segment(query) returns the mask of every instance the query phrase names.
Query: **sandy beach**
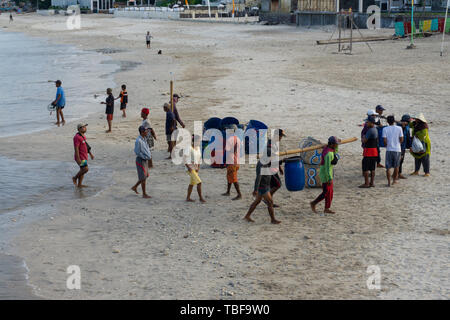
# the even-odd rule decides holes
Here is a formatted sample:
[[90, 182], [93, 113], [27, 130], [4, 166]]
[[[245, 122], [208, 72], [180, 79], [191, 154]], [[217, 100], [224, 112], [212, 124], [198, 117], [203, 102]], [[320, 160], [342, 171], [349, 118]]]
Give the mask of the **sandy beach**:
[[[13, 24], [9, 24], [7, 15], [0, 15], [0, 28], [75, 46], [80, 49], [102, 52], [121, 68], [114, 74], [114, 96], [118, 95], [122, 83], [126, 83], [129, 96], [128, 117], [123, 120], [116, 102], [112, 133], [107, 134], [104, 107], [97, 102], [91, 106], [96, 112], [88, 116], [87, 138], [96, 158], [90, 163], [109, 169], [112, 182], [96, 195], [54, 202], [48, 215], [32, 223], [23, 224], [1, 253], [23, 257], [29, 270], [29, 282], [37, 296], [50, 299], [450, 299], [449, 165], [448, 152], [450, 145], [450, 40], [447, 35], [445, 56], [439, 57], [441, 36], [416, 39], [417, 50], [405, 50], [409, 40], [371, 42], [372, 53], [365, 43], [354, 44], [353, 55], [334, 54], [337, 45], [317, 46], [315, 41], [329, 39], [333, 29], [306, 29], [280, 25], [198, 23], [186, 21], [149, 20], [114, 18], [110, 15], [82, 15], [81, 30], [66, 30], [64, 16], [45, 17], [32, 15], [16, 16]], [[217, 117], [234, 116], [244, 123], [254, 119], [262, 121], [272, 128], [283, 128], [289, 136], [281, 142], [281, 150], [297, 148], [301, 139], [310, 136], [325, 142], [331, 134], [341, 138], [360, 137], [361, 125], [367, 110], [381, 104], [397, 118], [406, 113], [415, 116], [422, 112], [430, 123], [431, 153], [431, 177], [413, 176], [388, 189], [384, 169], [377, 169], [374, 188], [360, 190], [362, 149], [359, 141], [341, 147], [341, 159], [335, 169], [334, 215], [319, 215], [312, 212], [309, 204], [320, 192], [319, 188], [290, 193], [284, 186], [275, 196], [276, 216], [283, 223], [272, 226], [265, 206], [261, 204], [252, 216], [256, 222], [251, 224], [242, 220], [251, 202], [255, 173], [255, 165], [241, 165], [239, 177], [244, 199], [235, 201], [221, 195], [226, 190], [226, 170], [203, 166], [200, 172], [207, 204], [185, 202], [188, 177], [183, 166], [176, 166], [167, 160], [163, 104], [168, 101], [171, 72], [174, 76], [176, 93], [182, 96], [177, 106], [186, 128], [192, 131], [194, 121]], [[11, 159], [67, 161], [76, 174], [72, 138], [76, 131], [76, 123], [68, 123], [63, 127], [42, 131], [38, 134], [0, 138], [0, 155]], [[152, 199], [142, 199], [129, 189], [137, 180], [133, 148], [140, 123], [140, 111], [143, 106], [150, 108], [150, 119], [158, 137], [147, 187]], [[79, 265], [81, 270], [82, 290], [67, 290], [68, 265]], [[381, 273], [381, 290], [369, 290], [367, 267], [379, 266]], [[362, 30], [364, 35], [391, 35], [394, 30], [384, 29], [377, 31]], [[413, 172], [414, 160], [407, 154], [404, 166], [405, 173]], [[148, 29], [152, 35], [152, 50], [145, 49], [145, 35]], [[5, 228], [14, 228], [20, 218], [20, 213], [10, 218]], [[73, 183], [69, 174], [61, 177], [61, 187]], [[88, 172], [84, 182], [92, 182]]]

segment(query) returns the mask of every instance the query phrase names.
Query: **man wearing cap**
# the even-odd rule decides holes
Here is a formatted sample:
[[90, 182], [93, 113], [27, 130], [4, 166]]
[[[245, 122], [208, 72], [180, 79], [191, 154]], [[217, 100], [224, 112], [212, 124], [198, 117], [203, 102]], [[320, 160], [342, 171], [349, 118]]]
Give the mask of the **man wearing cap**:
[[148, 162], [151, 158], [151, 152], [147, 143], [146, 138], [148, 131], [144, 126], [140, 126], [138, 130], [140, 135], [136, 138], [134, 151], [136, 155], [136, 165], [138, 176], [138, 180], [136, 184], [131, 188], [136, 194], [140, 194], [139, 193], [136, 188], [141, 184], [143, 194], [143, 198], [151, 198], [146, 192], [146, 180], [149, 175], [148, 172]]
[[392, 186], [391, 185], [391, 180], [390, 169], [393, 168], [394, 170], [393, 176], [393, 180], [392, 184], [396, 184], [398, 179], [399, 170], [401, 154], [401, 145], [404, 139], [403, 136], [403, 132], [402, 128], [396, 125], [394, 116], [391, 115], [387, 117], [387, 121], [389, 125], [383, 129], [382, 137], [386, 146], [386, 157], [385, 162], [386, 170], [386, 174], [388, 182], [388, 187]]
[[177, 131], [175, 115], [171, 111], [168, 103], [165, 103], [163, 107], [163, 108], [166, 113], [166, 117], [165, 128], [166, 138], [168, 145], [168, 149], [169, 155], [167, 159], [171, 159], [171, 154], [176, 142], [176, 137], [174, 137], [174, 141], [172, 141], [172, 134], [176, 129]]
[[316, 205], [320, 202], [325, 199], [325, 206], [324, 213], [334, 214], [335, 212], [330, 209], [333, 197], [333, 165], [337, 164], [337, 159], [335, 154], [338, 150], [338, 144], [340, 141], [337, 137], [331, 136], [328, 140], [328, 145], [323, 149], [321, 159], [319, 175], [322, 184], [323, 192], [313, 201], [309, 203], [311, 207], [313, 212], [317, 213], [316, 209]]
[[65, 100], [65, 94], [63, 89], [61, 86], [62, 83], [60, 79], [55, 82], [55, 86], [57, 87], [56, 98], [52, 103], [53, 106], [56, 106], [56, 110], [57, 122], [54, 124], [60, 125], [60, 118], [61, 116], [62, 123], [64, 126], [65, 122], [64, 116], [62, 111], [65, 106], [66, 101]]
[[91, 152], [91, 148], [88, 144], [86, 140], [85, 134], [87, 130], [87, 124], [78, 124], [77, 127], [78, 132], [75, 135], [73, 139], [74, 147], [74, 158], [76, 162], [80, 168], [79, 172], [72, 178], [74, 185], [80, 188], [87, 187], [87, 186], [82, 184], [84, 176], [88, 171], [88, 153], [93, 161], [94, 157]]
[[[378, 157], [378, 131], [375, 127], [375, 121], [374, 117], [369, 116], [366, 120], [366, 125], [368, 129], [362, 139], [363, 146], [364, 150], [363, 152], [362, 169], [365, 182], [364, 184], [359, 186], [361, 188], [367, 188], [374, 187], [374, 181], [376, 164]], [[369, 180], [369, 173], [370, 175], [370, 183]]]
[[421, 113], [418, 118], [414, 118], [412, 122], [409, 125], [412, 130], [412, 136], [417, 137], [424, 146], [424, 152], [420, 153], [415, 153], [410, 150], [410, 154], [411, 153], [415, 159], [415, 171], [410, 175], [418, 175], [422, 164], [425, 173], [425, 177], [430, 177], [430, 163], [431, 145], [431, 141], [429, 136], [428, 127], [427, 121], [422, 113]]
[[396, 124], [402, 127], [404, 139], [401, 145], [401, 154], [399, 170], [399, 176], [398, 174], [399, 179], [407, 179], [402, 173], [402, 166], [404, 161], [406, 150], [411, 148], [412, 142], [412, 140], [410, 132], [409, 123], [411, 122], [411, 118], [410, 115], [406, 114], [402, 116], [401, 121]]
[[[148, 134], [146, 136], [146, 141], [151, 151], [154, 147], [154, 140], [157, 140], [155, 132], [152, 127], [150, 122], [148, 118], [149, 113], [149, 109], [147, 108], [142, 108], [141, 112], [141, 116], [143, 120], [142, 124], [140, 125], [142, 126], [148, 130], [149, 130]], [[151, 169], [153, 167], [152, 160], [150, 159], [148, 164]]]
[[173, 96], [173, 112], [175, 116], [175, 120], [183, 127], [181, 128], [185, 128], [185, 125], [181, 119], [178, 112], [176, 105], [180, 97], [179, 95], [175, 93]]

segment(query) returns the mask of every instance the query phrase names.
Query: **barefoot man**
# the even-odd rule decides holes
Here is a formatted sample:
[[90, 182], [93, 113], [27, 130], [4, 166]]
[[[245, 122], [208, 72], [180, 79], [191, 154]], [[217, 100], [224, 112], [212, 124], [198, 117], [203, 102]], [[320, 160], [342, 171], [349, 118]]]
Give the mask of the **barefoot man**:
[[333, 197], [333, 167], [337, 162], [337, 158], [335, 158], [335, 154], [337, 151], [339, 141], [335, 136], [331, 136], [328, 140], [328, 145], [323, 149], [319, 171], [319, 176], [322, 183], [323, 192], [313, 201], [310, 204], [313, 212], [317, 213], [316, 209], [316, 205], [324, 199], [325, 199], [325, 206], [324, 213], [334, 214], [335, 212], [331, 210], [331, 204]]
[[256, 198], [250, 207], [244, 219], [250, 222], [255, 222], [250, 217], [252, 213], [263, 199], [267, 206], [270, 218], [271, 218], [271, 223], [275, 224], [279, 224], [281, 221], [276, 220], [274, 214], [274, 209], [272, 196], [270, 192], [271, 188], [271, 184], [272, 176], [275, 172], [271, 172], [271, 162], [262, 165], [260, 174], [258, 171], [255, 183], [257, 190]]
[[190, 198], [195, 184], [197, 187], [197, 191], [199, 198], [200, 202], [204, 203], [206, 202], [202, 195], [202, 187], [201, 189], [202, 182], [198, 174], [200, 166], [202, 159], [201, 148], [200, 150], [201, 137], [193, 134], [192, 139], [192, 145], [189, 152], [184, 156], [184, 160], [188, 175], [190, 176], [190, 183], [188, 187], [186, 202], [192, 202], [196, 201]]
[[[56, 97], [54, 101], [53, 100], [52, 105], [56, 107], [56, 112], [57, 120], [56, 125], [60, 126], [60, 123], [65, 124], [65, 121], [64, 116], [62, 111], [65, 106], [66, 101], [65, 100], [65, 94], [63, 89], [61, 86], [62, 83], [61, 80], [56, 80], [55, 84], [57, 88]], [[60, 121], [60, 116], [62, 121], [61, 123]]]
[[[236, 197], [232, 198], [232, 200], [238, 200], [242, 198], [242, 196], [238, 180], [239, 161], [240, 155], [240, 151], [242, 142], [237, 135], [231, 135], [226, 141], [225, 150], [227, 153], [226, 161], [227, 169], [227, 191], [222, 195], [226, 196], [230, 196], [231, 186], [234, 185], [237, 193]], [[235, 134], [238, 126], [232, 125], [232, 129]]]
[[139, 193], [136, 188], [141, 184], [143, 194], [143, 198], [151, 198], [146, 192], [146, 180], [148, 177], [148, 162], [151, 158], [151, 153], [148, 145], [146, 139], [147, 134], [149, 134], [149, 130], [148, 130], [143, 126], [139, 126], [139, 132], [140, 134], [136, 140], [135, 143], [136, 165], [138, 176], [138, 182], [131, 188], [136, 194], [140, 194]]
[[85, 134], [87, 130], [87, 124], [78, 124], [77, 127], [78, 132], [73, 138], [75, 154], [74, 158], [76, 162], [80, 168], [79, 172], [72, 178], [74, 185], [80, 188], [87, 187], [87, 186], [82, 184], [84, 176], [88, 171], [88, 162], [87, 164], [88, 157], [88, 153], [93, 161], [94, 157], [91, 152], [91, 148], [88, 144], [86, 140]]

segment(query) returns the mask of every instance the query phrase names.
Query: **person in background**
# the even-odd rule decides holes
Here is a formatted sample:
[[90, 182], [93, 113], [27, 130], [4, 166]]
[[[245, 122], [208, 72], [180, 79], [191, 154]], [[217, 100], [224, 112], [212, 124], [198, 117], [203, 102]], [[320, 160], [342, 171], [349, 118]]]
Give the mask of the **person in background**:
[[101, 104], [106, 104], [106, 108], [105, 113], [107, 118], [108, 128], [107, 133], [111, 132], [112, 127], [112, 123], [114, 110], [114, 100], [115, 100], [112, 93], [112, 89], [111, 88], [107, 88], [106, 94], [107, 92], [107, 97], [105, 102], [101, 102]]
[[331, 210], [331, 205], [333, 197], [333, 167], [337, 162], [337, 158], [334, 154], [338, 152], [338, 144], [340, 141], [337, 137], [331, 136], [328, 140], [328, 145], [323, 149], [319, 171], [319, 176], [322, 183], [322, 187], [323, 191], [314, 201], [310, 202], [311, 209], [315, 213], [317, 213], [316, 209], [316, 205], [320, 202], [325, 199], [325, 206], [324, 213], [334, 214], [335, 212]]
[[136, 165], [138, 177], [138, 182], [131, 188], [136, 194], [140, 193], [136, 190], [140, 184], [142, 189], [143, 194], [143, 198], [152, 198], [146, 192], [146, 180], [149, 175], [148, 170], [148, 162], [151, 158], [151, 152], [149, 148], [145, 138], [149, 131], [141, 125], [138, 130], [139, 130], [139, 135], [135, 142], [135, 146], [134, 151], [136, 155]]
[[205, 203], [206, 201], [202, 195], [202, 182], [198, 174], [202, 158], [201, 150], [199, 145], [201, 142], [201, 137], [192, 135], [192, 144], [190, 150], [187, 154], [183, 156], [188, 175], [190, 176], [190, 182], [188, 187], [186, 201], [189, 202], [195, 202], [191, 197], [192, 191], [194, 186], [197, 186], [197, 191], [199, 198], [200, 202]]
[[79, 172], [72, 178], [73, 184], [79, 188], [83, 188], [88, 186], [82, 184], [85, 175], [88, 171], [88, 153], [93, 161], [94, 157], [91, 152], [91, 148], [88, 144], [86, 140], [86, 136], [85, 136], [87, 129], [87, 124], [78, 124], [77, 127], [78, 132], [75, 135], [73, 139], [74, 149], [74, 158], [76, 162], [80, 168]]
[[412, 138], [410, 132], [409, 124], [411, 120], [411, 119], [410, 115], [406, 114], [402, 116], [401, 120], [397, 125], [401, 126], [402, 127], [404, 139], [401, 145], [401, 154], [399, 172], [399, 179], [407, 179], [402, 173], [402, 166], [404, 161], [406, 150], [411, 148], [412, 142]]
[[54, 101], [52, 103], [53, 106], [56, 106], [56, 114], [57, 120], [56, 125], [60, 126], [60, 119], [61, 117], [61, 122], [63, 126], [65, 123], [64, 115], [63, 114], [63, 110], [65, 106], [66, 101], [65, 98], [65, 94], [64, 90], [61, 86], [62, 84], [61, 80], [56, 80], [55, 85], [57, 88], [56, 97]]
[[396, 125], [394, 116], [391, 115], [387, 117], [387, 121], [389, 125], [383, 129], [382, 137], [386, 146], [386, 157], [385, 161], [386, 169], [386, 175], [388, 182], [388, 187], [392, 186], [391, 185], [391, 180], [390, 169], [393, 168], [393, 180], [392, 185], [397, 183], [399, 178], [398, 176], [399, 172], [401, 153], [401, 145], [404, 139], [403, 136], [403, 132], [402, 128]]
[[414, 120], [409, 125], [412, 131], [412, 136], [417, 138], [421, 141], [424, 146], [424, 153], [413, 153], [411, 149], [410, 152], [415, 159], [415, 171], [410, 175], [418, 175], [422, 164], [425, 173], [425, 177], [430, 177], [430, 163], [431, 145], [431, 141], [429, 136], [428, 127], [427, 121], [422, 113], [421, 113], [418, 118], [412, 119]]
[[177, 129], [176, 124], [175, 116], [174, 113], [170, 111], [169, 103], [165, 103], [163, 107], [163, 108], [166, 113], [166, 117], [165, 130], [168, 147], [169, 157], [165, 159], [171, 159], [172, 157], [171, 153], [175, 145], [176, 141], [176, 137], [174, 137], [175, 141], [172, 141], [172, 133]]
[[[236, 135], [233, 135], [228, 138], [226, 142], [225, 151], [229, 154], [231, 154], [230, 160], [228, 156], [226, 160], [227, 174], [227, 191], [222, 195], [226, 196], [230, 196], [231, 186], [234, 185], [238, 195], [231, 200], [238, 200], [242, 198], [242, 196], [238, 180], [239, 161], [240, 155], [240, 150], [242, 142]], [[236, 132], [237, 126], [234, 124], [232, 127], [233, 132]]]
[[152, 48], [151, 47], [151, 40], [152, 36], [151, 36], [149, 31], [147, 31], [146, 38], [146, 44], [148, 49]]
[[123, 113], [122, 117], [126, 117], [126, 109], [128, 101], [128, 95], [126, 89], [126, 85], [124, 84], [121, 86], [122, 90], [117, 98], [114, 99], [119, 99], [120, 97], [120, 109]]
[[174, 104], [173, 108], [173, 112], [175, 116], [176, 121], [183, 127], [181, 128], [185, 128], [185, 124], [184, 123], [181, 119], [178, 112], [176, 105], [178, 102], [180, 97], [179, 95], [175, 93], [173, 96], [173, 104]]
[[13, 17], [11, 12], [9, 18], [9, 23], [12, 23], [13, 21]]
[[[146, 140], [150, 150], [153, 150], [154, 146], [154, 140], [157, 140], [155, 132], [152, 127], [150, 122], [148, 118], [149, 114], [149, 109], [144, 107], [141, 111], [141, 116], [143, 120], [142, 124], [141, 125], [148, 130], [149, 130], [148, 134], [146, 136]], [[148, 162], [148, 164], [149, 168], [153, 168], [152, 158]]]
[[[361, 188], [367, 188], [374, 187], [374, 181], [376, 165], [376, 162], [378, 158], [378, 131], [375, 127], [375, 121], [374, 117], [368, 117], [366, 120], [366, 124], [368, 129], [362, 139], [364, 147], [362, 165], [362, 169], [365, 182], [364, 184], [359, 186]], [[369, 173], [370, 175], [370, 183], [369, 180]]]
[[[382, 123], [381, 119], [384, 119], [383, 113], [385, 110], [385, 108], [383, 106], [379, 105], [377, 105], [375, 110], [377, 114], [376, 115], [376, 124], [378, 128], [383, 128], [384, 126]], [[378, 150], [377, 167], [380, 168], [384, 168], [384, 167], [381, 163], [381, 156], [380, 147], [378, 144]]]

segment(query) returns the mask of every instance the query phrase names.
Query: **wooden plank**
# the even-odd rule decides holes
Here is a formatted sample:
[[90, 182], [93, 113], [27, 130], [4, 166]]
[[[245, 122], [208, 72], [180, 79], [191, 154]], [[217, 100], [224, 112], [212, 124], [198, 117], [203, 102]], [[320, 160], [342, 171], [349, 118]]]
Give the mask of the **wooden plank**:
[[[321, 145], [317, 145], [309, 147], [298, 149], [286, 150], [288, 151], [280, 152], [278, 154], [279, 156], [283, 156], [300, 153], [310, 151], [319, 149], [323, 148], [328, 145], [326, 144], [319, 144]], [[355, 137], [352, 138], [344, 139], [339, 143], [339, 145], [354, 142], [358, 140], [356, 137]]]
[[[358, 38], [354, 38], [353, 37], [352, 42], [362, 42], [379, 41], [390, 40], [394, 40], [400, 38], [397, 36], [390, 36], [388, 37], [372, 37]], [[317, 45], [334, 44], [335, 44], [339, 43], [339, 39], [334, 39], [330, 40], [318, 40], [316, 41]], [[351, 39], [352, 38], [341, 38], [340, 41], [342, 43], [349, 43]]]

